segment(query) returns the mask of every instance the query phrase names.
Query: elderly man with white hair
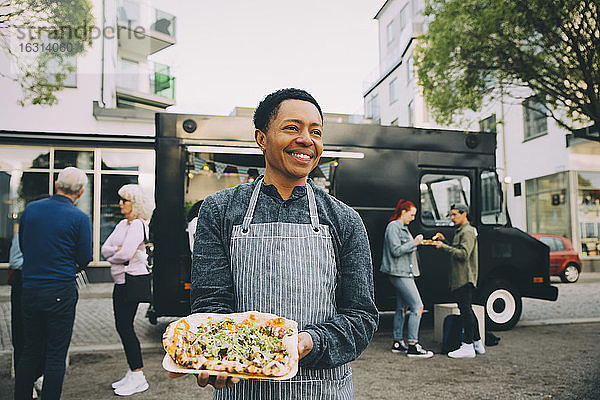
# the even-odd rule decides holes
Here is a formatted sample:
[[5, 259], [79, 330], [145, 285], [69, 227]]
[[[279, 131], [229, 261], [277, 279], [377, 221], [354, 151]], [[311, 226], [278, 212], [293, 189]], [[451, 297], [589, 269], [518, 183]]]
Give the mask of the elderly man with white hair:
[[21, 218], [19, 232], [19, 242], [23, 257], [22, 275], [23, 279], [23, 300], [24, 348], [16, 370], [14, 399], [30, 399], [38, 364], [43, 363], [44, 379], [42, 393], [43, 400], [60, 399], [66, 366], [65, 361], [72, 334], [78, 295], [76, 287], [76, 272], [86, 267], [92, 259], [91, 225], [89, 217], [83, 212], [75, 207], [74, 203], [82, 196], [87, 179], [85, 172], [73, 167], [69, 167], [60, 172], [55, 183], [55, 196], [30, 203], [25, 209]]

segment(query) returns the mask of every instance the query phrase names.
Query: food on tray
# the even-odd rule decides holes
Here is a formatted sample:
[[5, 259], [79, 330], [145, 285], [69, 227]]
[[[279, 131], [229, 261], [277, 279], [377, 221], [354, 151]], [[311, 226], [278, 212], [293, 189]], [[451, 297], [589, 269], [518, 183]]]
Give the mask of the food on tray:
[[229, 314], [193, 314], [170, 324], [163, 335], [163, 345], [168, 355], [178, 368], [185, 371], [173, 370], [173, 372], [188, 372], [204, 370], [213, 371], [224, 371], [246, 377], [265, 378], [279, 378], [296, 372], [298, 360], [298, 340], [297, 323], [275, 315], [256, 312]]
[[435, 245], [436, 241], [435, 240], [425, 239], [422, 242], [423, 245]]

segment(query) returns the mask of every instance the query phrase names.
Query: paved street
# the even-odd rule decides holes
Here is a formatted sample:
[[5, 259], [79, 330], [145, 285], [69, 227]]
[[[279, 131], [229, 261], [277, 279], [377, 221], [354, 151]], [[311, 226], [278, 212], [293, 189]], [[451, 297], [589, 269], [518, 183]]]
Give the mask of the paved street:
[[[437, 355], [431, 360], [411, 360], [389, 353], [391, 317], [383, 316], [380, 330], [367, 350], [353, 365], [357, 399], [394, 399], [406, 397], [452, 399], [487, 398], [491, 399], [600, 398], [591, 388], [600, 386], [600, 273], [587, 273], [575, 284], [554, 283], [559, 287], [559, 299], [555, 302], [524, 299], [524, 309], [521, 321], [513, 331], [496, 333], [502, 340], [498, 346], [488, 348], [488, 354], [473, 360], [451, 360], [442, 355]], [[126, 367], [119, 339], [114, 329], [110, 293], [112, 284], [94, 284], [80, 295], [71, 349], [71, 363], [65, 383], [65, 399], [98, 398], [114, 398], [106, 383], [117, 377]], [[170, 398], [210, 398], [209, 391], [198, 391], [189, 377], [174, 381], [166, 379], [160, 365], [161, 358], [160, 337], [170, 318], [161, 318], [156, 326], [150, 325], [144, 317], [145, 305], [140, 307], [136, 320], [136, 328], [145, 353], [146, 374], [156, 383], [142, 396], [149, 399], [165, 398], [168, 392]], [[10, 308], [7, 288], [3, 285], [0, 289], [0, 356], [0, 398], [10, 398], [12, 383], [10, 376]], [[440, 345], [433, 342], [433, 331], [430, 317], [423, 321], [421, 343], [438, 353]], [[586, 321], [595, 323], [563, 324]], [[414, 383], [419, 389], [411, 388]]]

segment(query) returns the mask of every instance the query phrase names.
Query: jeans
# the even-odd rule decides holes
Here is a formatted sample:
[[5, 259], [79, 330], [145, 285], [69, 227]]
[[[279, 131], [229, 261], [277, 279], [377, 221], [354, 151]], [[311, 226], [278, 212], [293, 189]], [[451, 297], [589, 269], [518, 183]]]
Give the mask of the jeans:
[[45, 357], [42, 396], [43, 400], [56, 400], [60, 399], [66, 366], [66, 358], [72, 335], [76, 306], [78, 295], [75, 285], [63, 287], [35, 288], [23, 288], [22, 304], [23, 308], [24, 342], [24, 347], [17, 366], [14, 396], [15, 400], [31, 399], [34, 381], [38, 376], [38, 367]]
[[418, 335], [421, 317], [420, 313], [423, 306], [421, 298], [415, 283], [414, 278], [410, 277], [399, 277], [390, 275], [389, 278], [396, 291], [397, 301], [396, 309], [393, 324], [393, 336], [395, 340], [399, 340], [403, 339], [403, 332], [405, 317], [404, 308], [408, 306], [408, 327], [407, 338], [409, 343], [418, 342]]
[[469, 283], [461, 287], [452, 291], [452, 295], [458, 304], [459, 308], [464, 332], [463, 335], [463, 342], [468, 344], [481, 339], [479, 331], [476, 317], [472, 309], [472, 299], [474, 288], [473, 283]]
[[128, 301], [126, 284], [115, 284], [113, 292], [113, 308], [115, 319], [115, 323], [116, 329], [121, 339], [130, 370], [135, 370], [143, 367], [141, 350], [139, 341], [135, 333], [133, 325], [139, 302]]

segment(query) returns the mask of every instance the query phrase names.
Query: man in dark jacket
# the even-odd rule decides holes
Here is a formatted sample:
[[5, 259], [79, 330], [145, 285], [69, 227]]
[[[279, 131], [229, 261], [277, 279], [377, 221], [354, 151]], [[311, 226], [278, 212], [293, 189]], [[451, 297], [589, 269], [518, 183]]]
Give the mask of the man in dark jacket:
[[23, 281], [23, 301], [24, 349], [17, 366], [14, 399], [30, 399], [37, 366], [44, 357], [44, 345], [45, 349], [44, 381], [42, 391], [42, 397], [47, 400], [60, 398], [66, 366], [65, 362], [72, 334], [76, 305], [78, 298], [76, 286], [76, 272], [86, 267], [92, 258], [91, 226], [89, 217], [73, 205], [83, 194], [87, 178], [84, 172], [76, 168], [69, 167], [60, 172], [55, 183], [56, 194], [50, 198], [33, 202], [26, 207], [20, 220], [19, 242], [23, 257], [22, 275]]
[[452, 358], [473, 358], [476, 354], [485, 354], [485, 349], [481, 341], [477, 325], [477, 320], [472, 309], [472, 302], [473, 292], [477, 284], [478, 276], [478, 253], [477, 232], [470, 224], [468, 218], [468, 207], [463, 204], [452, 204], [451, 209], [451, 219], [458, 228], [451, 244], [444, 243], [445, 238], [442, 233], [437, 233], [436, 247], [448, 253], [450, 257], [451, 269], [449, 273], [449, 283], [452, 294], [459, 306], [464, 332], [464, 337], [460, 348], [447, 354]]

